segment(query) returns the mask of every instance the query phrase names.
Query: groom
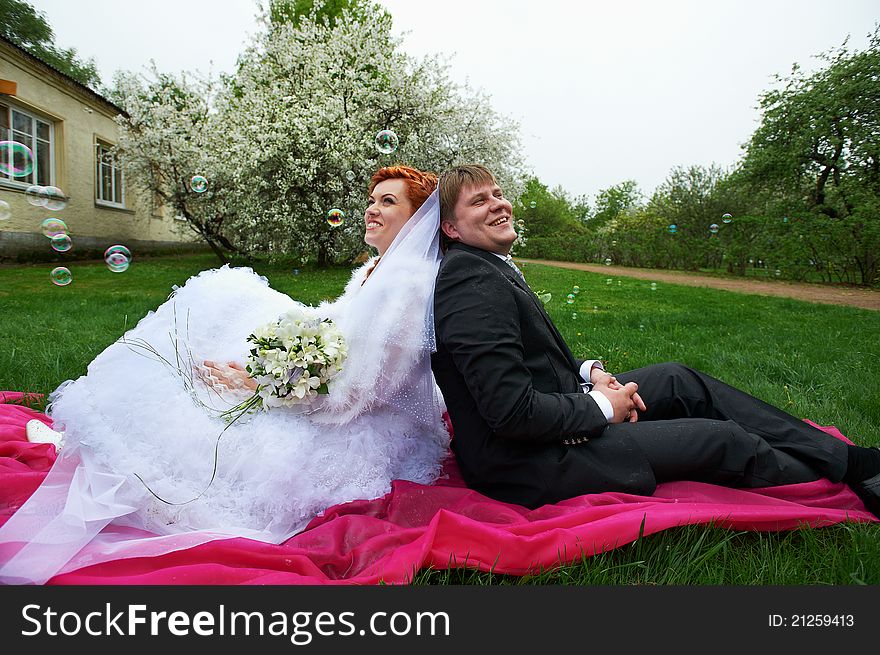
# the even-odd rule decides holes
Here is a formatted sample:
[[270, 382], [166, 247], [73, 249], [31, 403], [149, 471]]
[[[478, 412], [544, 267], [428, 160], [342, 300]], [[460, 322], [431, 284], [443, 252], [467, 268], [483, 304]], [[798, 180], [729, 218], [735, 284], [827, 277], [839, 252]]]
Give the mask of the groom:
[[676, 363], [659, 364], [613, 376], [604, 371], [601, 361], [576, 359], [508, 254], [517, 234], [513, 228], [512, 207], [489, 170], [476, 164], [450, 168], [440, 177], [441, 231], [447, 249], [437, 276], [434, 301], [437, 349], [431, 364], [454, 427], [453, 450], [467, 485], [489, 496], [533, 508], [583, 494], [616, 491], [650, 496], [661, 481], [692, 480], [734, 487], [762, 487], [811, 481], [821, 477], [849, 483], [874, 514], [880, 515], [880, 450], [849, 445], [782, 411], [701, 372]]

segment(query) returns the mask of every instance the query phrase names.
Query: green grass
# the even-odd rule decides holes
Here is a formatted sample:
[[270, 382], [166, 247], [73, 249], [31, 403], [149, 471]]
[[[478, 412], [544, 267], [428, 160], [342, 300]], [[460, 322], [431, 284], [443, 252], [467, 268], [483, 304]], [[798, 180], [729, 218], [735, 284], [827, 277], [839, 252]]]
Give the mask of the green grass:
[[[174, 285], [183, 285], [190, 276], [218, 265], [218, 259], [212, 255], [190, 255], [178, 257], [162, 257], [137, 260], [123, 273], [113, 273], [101, 262], [73, 262], [68, 266], [74, 279], [69, 285], [61, 287], [51, 284], [49, 273], [56, 264], [0, 267], [0, 386], [0, 390], [20, 390], [46, 394], [56, 388], [60, 382], [86, 374], [88, 362], [168, 297]], [[338, 268], [320, 271], [303, 267], [297, 276], [292, 273], [294, 265], [266, 264], [258, 267], [258, 272], [267, 277], [274, 288], [309, 304], [339, 295], [349, 277], [350, 269]]]
[[[854, 442], [864, 445], [880, 444], [880, 312], [661, 283], [652, 291], [650, 282], [608, 276], [525, 263], [523, 269], [532, 287], [553, 293], [547, 309], [577, 356], [602, 358], [610, 371], [622, 371], [662, 361], [679, 361], [709, 373], [795, 415], [838, 428]], [[880, 584], [880, 526], [845, 524], [824, 528], [772, 533], [743, 532], [715, 527], [687, 526], [647, 536], [629, 545], [562, 567], [517, 578], [473, 570], [461, 561], [454, 570], [424, 570], [415, 575], [415, 584]], [[0, 389], [48, 393], [64, 380], [81, 376], [98, 353], [165, 300], [175, 284], [182, 285], [188, 277], [218, 264], [212, 255], [135, 260], [126, 273], [113, 274], [101, 263], [71, 263], [73, 283], [59, 288], [49, 282], [50, 265], [0, 267]], [[253, 264], [276, 288], [309, 305], [340, 294], [350, 273], [346, 268], [292, 272], [294, 264]], [[572, 305], [565, 300], [576, 284], [580, 289]]]
[[853, 524], [843, 524], [819, 529], [807, 528], [782, 532], [759, 533], [708, 526], [689, 525], [649, 535], [623, 547], [581, 559], [577, 563], [522, 576], [500, 575], [468, 568], [466, 561], [444, 570], [422, 570], [414, 576], [413, 584], [522, 585], [567, 584], [576, 585], [853, 585], [876, 584], [880, 579], [879, 528]]

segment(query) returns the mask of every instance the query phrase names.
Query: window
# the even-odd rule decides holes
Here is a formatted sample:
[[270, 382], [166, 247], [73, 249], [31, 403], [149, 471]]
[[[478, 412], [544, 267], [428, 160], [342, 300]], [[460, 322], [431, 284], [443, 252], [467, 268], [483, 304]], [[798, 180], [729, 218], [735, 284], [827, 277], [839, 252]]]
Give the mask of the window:
[[[26, 176], [15, 177], [11, 175], [0, 173], [0, 184], [7, 183], [22, 186], [27, 186], [35, 184], [46, 186], [53, 185], [53, 170], [54, 128], [52, 124], [16, 107], [0, 103], [0, 140], [8, 140], [18, 142], [28, 147], [34, 155], [34, 169]], [[4, 162], [6, 168], [11, 170], [13, 166], [19, 169], [24, 162], [17, 159], [14, 161]], [[9, 158], [13, 157], [12, 152], [7, 152]]]
[[96, 200], [98, 204], [120, 207], [124, 207], [124, 177], [121, 164], [116, 155], [115, 150], [110, 144], [98, 141], [96, 145]]

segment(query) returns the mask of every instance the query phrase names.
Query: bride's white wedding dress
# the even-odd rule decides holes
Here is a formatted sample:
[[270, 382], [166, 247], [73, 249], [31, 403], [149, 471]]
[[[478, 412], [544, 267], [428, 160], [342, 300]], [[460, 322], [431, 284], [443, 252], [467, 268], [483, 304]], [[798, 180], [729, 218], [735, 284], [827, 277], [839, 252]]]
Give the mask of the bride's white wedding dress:
[[[267, 281], [248, 269], [223, 267], [192, 278], [167, 301], [89, 364], [88, 374], [51, 395], [50, 416], [65, 430], [65, 448], [75, 443], [86, 444], [100, 467], [129, 475], [143, 528], [158, 533], [207, 528], [236, 533], [246, 530], [267, 531], [277, 539], [303, 528], [319, 511], [339, 502], [380, 496], [389, 491], [392, 478], [428, 483], [436, 479], [446, 446], [439, 409], [433, 422], [415, 420], [413, 416], [379, 404], [345, 423], [323, 424], [327, 417], [278, 408], [237, 421], [223, 433], [225, 422], [195, 402], [186, 389], [183, 378], [137, 345], [144, 341], [159, 350], [165, 359], [176, 363], [174, 339], [176, 333], [184, 370], [188, 359], [243, 362], [249, 348], [245, 338], [258, 326], [291, 309], [295, 301], [269, 287]], [[353, 377], [383, 354], [355, 348], [343, 366]], [[197, 379], [192, 387], [201, 401], [223, 410], [231, 407]], [[366, 269], [362, 266], [353, 276], [346, 294], [357, 294]], [[345, 328], [345, 320], [332, 304], [324, 310]], [[157, 496], [179, 505], [170, 505], [155, 498], [132, 474], [137, 474]], [[374, 391], [357, 396], [359, 403], [370, 404]], [[350, 393], [331, 381], [331, 395]], [[399, 307], [389, 307], [383, 318], [394, 324], [392, 318]], [[218, 446], [216, 475], [211, 482], [215, 446]], [[207, 488], [197, 501], [185, 503]], [[374, 325], [378, 331], [393, 326]]]
[[[393, 246], [364, 283], [371, 261], [355, 270], [342, 297], [318, 308], [338, 324], [348, 344], [348, 358], [311, 414], [277, 408], [239, 420], [225, 430], [225, 421], [200, 403], [226, 410], [230, 405], [198, 379], [189, 384], [190, 361], [245, 362], [250, 332], [293, 307], [295, 300], [270, 288], [266, 279], [245, 268], [222, 267], [195, 276], [90, 363], [87, 375], [61, 385], [50, 397], [49, 414], [66, 435], [62, 452], [44, 484], [0, 531], [0, 549], [11, 541], [30, 543], [0, 566], [0, 581], [44, 581], [106, 526], [124, 526], [157, 535], [206, 535], [186, 545], [230, 534], [278, 542], [297, 532], [328, 507], [346, 501], [379, 497], [388, 492], [394, 478], [430, 484], [439, 474], [450, 440], [441, 416], [441, 400], [431, 377], [429, 356], [434, 340], [430, 307], [437, 262]], [[431, 227], [421, 208], [397, 238], [416, 239], [415, 229]], [[104, 545], [98, 561], [112, 557], [113, 546]], [[46, 558], [58, 561], [47, 567], [41, 564]], [[157, 352], [145, 352], [146, 343]]]

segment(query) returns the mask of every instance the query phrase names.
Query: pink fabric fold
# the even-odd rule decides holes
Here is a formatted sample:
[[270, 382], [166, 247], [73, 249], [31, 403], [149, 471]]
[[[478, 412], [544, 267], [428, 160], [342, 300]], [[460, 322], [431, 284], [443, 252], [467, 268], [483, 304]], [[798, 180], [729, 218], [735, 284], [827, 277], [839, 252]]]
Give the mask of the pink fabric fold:
[[[112, 559], [62, 572], [51, 579], [49, 584], [348, 584], [407, 583], [420, 568], [442, 569], [464, 565], [502, 574], [522, 575], [570, 562], [634, 542], [639, 537], [682, 525], [710, 524], [737, 530], [774, 531], [794, 529], [805, 525], [817, 528], [843, 522], [877, 522], [847, 485], [826, 480], [771, 488], [744, 490], [694, 482], [665, 483], [650, 497], [616, 493], [589, 494], [533, 510], [496, 501], [465, 487], [450, 455], [443, 478], [429, 486], [395, 480], [389, 493], [380, 498], [359, 500], [334, 506], [311, 521], [307, 529], [279, 545], [241, 538], [223, 539], [192, 546], [177, 536], [172, 552], [151, 555], [149, 535], [129, 528], [109, 526], [98, 535], [103, 559], [111, 551]], [[0, 391], [4, 404], [0, 404], [0, 525], [35, 491], [56, 459], [53, 445], [27, 443], [24, 425], [34, 417], [51, 426], [50, 418], [23, 405], [33, 401], [34, 395]], [[835, 437], [850, 443], [836, 428], [816, 426]], [[87, 545], [74, 561], [87, 564], [91, 548]]]

